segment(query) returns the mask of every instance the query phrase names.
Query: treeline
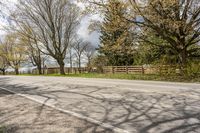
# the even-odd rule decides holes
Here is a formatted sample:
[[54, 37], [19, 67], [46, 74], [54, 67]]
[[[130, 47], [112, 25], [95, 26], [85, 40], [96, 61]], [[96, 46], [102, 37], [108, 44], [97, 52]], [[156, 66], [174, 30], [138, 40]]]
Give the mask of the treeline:
[[[133, 0], [79, 0], [87, 6], [85, 9], [84, 13], [89, 14], [99, 13], [103, 20], [104, 21], [95, 22], [90, 25], [91, 30], [98, 30], [100, 33], [100, 45], [97, 49], [92, 45], [77, 38], [76, 33], [81, 18], [83, 13], [77, 6], [70, 1], [66, 0], [20, 0], [16, 10], [11, 17], [14, 24], [10, 28], [15, 31], [10, 34], [8, 34], [2, 43], [0, 55], [1, 65], [1, 70], [5, 70], [8, 65], [13, 67], [17, 72], [21, 62], [29, 61], [38, 68], [38, 69], [41, 74], [42, 63], [46, 58], [51, 57], [55, 59], [59, 65], [61, 74], [65, 74], [64, 69], [66, 57], [72, 68], [72, 55], [75, 53], [80, 68], [83, 53], [87, 58], [89, 67], [93, 66], [100, 67], [109, 65], [114, 66], [143, 65], [148, 64], [173, 65], [179, 66], [182, 74], [187, 73], [187, 67], [192, 63], [194, 67], [199, 67], [200, 55], [200, 6], [198, 0], [148, 0], [144, 2], [140, 2]], [[95, 50], [99, 52], [94, 56]], [[69, 59], [65, 56], [70, 54]]]

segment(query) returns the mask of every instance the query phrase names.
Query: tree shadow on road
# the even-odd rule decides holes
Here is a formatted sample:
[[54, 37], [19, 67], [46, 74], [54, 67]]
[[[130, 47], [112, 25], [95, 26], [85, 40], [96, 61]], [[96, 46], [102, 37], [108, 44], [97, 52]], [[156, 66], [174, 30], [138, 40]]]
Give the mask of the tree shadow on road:
[[[32, 87], [24, 85], [18, 84], [8, 84], [9, 78], [0, 79], [0, 87], [2, 87], [20, 94], [26, 94], [34, 96], [35, 95], [45, 98], [44, 102], [38, 106], [34, 107], [32, 107], [32, 110], [36, 110], [33, 112], [36, 113], [36, 117], [35, 115], [34, 118], [31, 123], [21, 124], [20, 122], [15, 124], [8, 125], [4, 125], [5, 123], [9, 123], [10, 120], [17, 119], [26, 114], [30, 112], [27, 111], [23, 112], [26, 108], [27, 104], [14, 105], [13, 107], [15, 107], [13, 109], [9, 108], [0, 108], [0, 133], [14, 133], [20, 131], [22, 131], [28, 128], [36, 128], [40, 131], [43, 131], [42, 126], [45, 126], [45, 124], [53, 124], [59, 123], [51, 119], [51, 123], [41, 123], [41, 116], [42, 114], [47, 112], [44, 112], [46, 107], [46, 103], [50, 100], [52, 100], [52, 99], [56, 101], [58, 97], [52, 93], [52, 94], [47, 91], [42, 91], [37, 87]], [[81, 120], [83, 121], [83, 125], [82, 126], [72, 127], [70, 128], [74, 128], [74, 133], [100, 133], [110, 133], [113, 131], [109, 129], [105, 129], [96, 124], [89, 122], [85, 120]], [[11, 100], [15, 94], [11, 92], [4, 90], [0, 89], [0, 98], [5, 96], [9, 96], [10, 101]], [[21, 115], [15, 115], [17, 114], [12, 112], [16, 112], [16, 109], [20, 109], [23, 105], [25, 109], [19, 110], [20, 114]], [[55, 114], [51, 114], [53, 113], [49, 112], [49, 115], [57, 115]], [[5, 117], [1, 117], [5, 115], [7, 116]], [[70, 124], [66, 123], [66, 126]], [[58, 111], [60, 113], [64, 113], [59, 111]]]
[[[31, 87], [26, 85], [14, 84], [6, 84], [6, 82], [3, 82], [4, 87], [11, 89], [23, 94], [38, 95], [44, 97], [48, 99], [54, 99], [60, 103], [56, 106], [69, 110], [71, 109], [75, 112], [98, 120], [103, 123], [107, 123], [113, 126], [118, 128], [127, 129], [131, 132], [148, 133], [150, 132], [155, 133], [177, 133], [200, 132], [200, 93], [194, 90], [182, 92], [182, 94], [175, 94], [153, 93], [137, 92], [131, 91], [122, 93], [121, 97], [111, 98], [106, 95], [103, 87], [85, 86], [76, 85], [67, 87], [63, 90], [58, 90], [46, 89], [42, 90], [37, 87]], [[77, 129], [77, 133], [83, 133], [88, 131], [92, 131], [92, 133], [105, 132], [111, 133], [112, 131], [108, 129], [100, 129], [99, 125], [89, 125], [84, 127], [86, 128]], [[71, 98], [76, 98], [72, 103], [65, 106], [65, 101], [60, 100], [65, 96]], [[79, 92], [79, 88], [83, 89], [86, 88], [93, 88], [93, 90], [88, 92]], [[38, 113], [38, 117], [42, 113]], [[77, 98], [81, 97], [80, 99]]]

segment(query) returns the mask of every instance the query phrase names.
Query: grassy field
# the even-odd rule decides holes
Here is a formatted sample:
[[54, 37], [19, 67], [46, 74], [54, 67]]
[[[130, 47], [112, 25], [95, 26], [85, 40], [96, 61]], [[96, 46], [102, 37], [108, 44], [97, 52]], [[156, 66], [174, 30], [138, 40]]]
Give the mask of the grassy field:
[[[152, 74], [143, 74], [145, 75], [139, 74], [106, 74], [90, 73], [84, 73], [82, 74], [68, 74], [64, 75], [56, 74], [42, 75], [45, 76], [55, 76], [70, 77], [74, 77], [91, 78], [96, 78], [113, 79], [119, 79], [136, 80], [149, 80], [160, 81], [164, 81], [181, 82], [200, 82], [200, 77], [188, 77], [178, 76], [174, 76], [164, 75], [164, 76]], [[23, 74], [21, 75], [18, 76], [37, 76], [39, 75]]]

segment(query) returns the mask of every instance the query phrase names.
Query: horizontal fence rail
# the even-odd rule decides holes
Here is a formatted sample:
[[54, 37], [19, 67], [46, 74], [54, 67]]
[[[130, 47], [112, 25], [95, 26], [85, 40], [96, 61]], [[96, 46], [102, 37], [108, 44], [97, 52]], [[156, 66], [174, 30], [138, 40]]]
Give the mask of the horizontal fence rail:
[[104, 73], [114, 73], [112, 74], [117, 73], [124, 73], [128, 74], [139, 73], [144, 74], [145, 70], [143, 66], [106, 66], [108, 67], [104, 67], [103, 70]]
[[[104, 66], [102, 69], [104, 70], [100, 72], [102, 72], [106, 74], [175, 74], [180, 73], [180, 71], [179, 66], [167, 65], [161, 65], [159, 66]], [[99, 72], [97, 68], [95, 67], [83, 67], [79, 68], [77, 67], [69, 68], [71, 67], [66, 67], [65, 70], [66, 73], [71, 74], [87, 73], [94, 72]], [[54, 67], [52, 68], [48, 68], [42, 69], [42, 72], [45, 74], [59, 74], [60, 70], [59, 67]], [[20, 74], [39, 74], [37, 69], [33, 69], [33, 70], [26, 72], [20, 72]], [[6, 74], [16, 74], [13, 72], [6, 72]]]
[[[65, 67], [65, 72], [69, 74], [73, 73], [77, 74], [75, 73], [87, 73], [88, 72], [88, 68], [86, 67], [76, 68], [78, 67], [75, 68], [74, 66], [73, 68]], [[46, 74], [59, 74], [60, 72], [60, 68], [56, 67], [54, 68], [47, 68], [43, 69], [45, 75]], [[38, 71], [39, 70], [35, 69], [31, 72], [34, 74], [38, 74]]]

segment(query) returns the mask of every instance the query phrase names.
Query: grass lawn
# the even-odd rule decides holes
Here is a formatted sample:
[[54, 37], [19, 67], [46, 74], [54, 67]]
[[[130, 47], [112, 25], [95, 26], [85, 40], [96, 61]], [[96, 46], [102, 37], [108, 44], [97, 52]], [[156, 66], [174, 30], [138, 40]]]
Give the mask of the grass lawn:
[[[152, 74], [143, 74], [145, 75], [139, 74], [106, 74], [90, 73], [84, 73], [82, 74], [68, 74], [64, 75], [56, 74], [42, 75], [45, 76], [51, 76], [68, 77], [74, 77], [91, 78], [97, 78], [114, 79], [119, 79], [136, 80], [149, 80], [160, 81], [164, 81], [181, 82], [200, 82], [200, 77], [191, 77], [175, 76], [168, 76], [166, 75], [164, 76]], [[37, 76], [39, 75], [26, 74], [22, 74], [22, 76]]]

